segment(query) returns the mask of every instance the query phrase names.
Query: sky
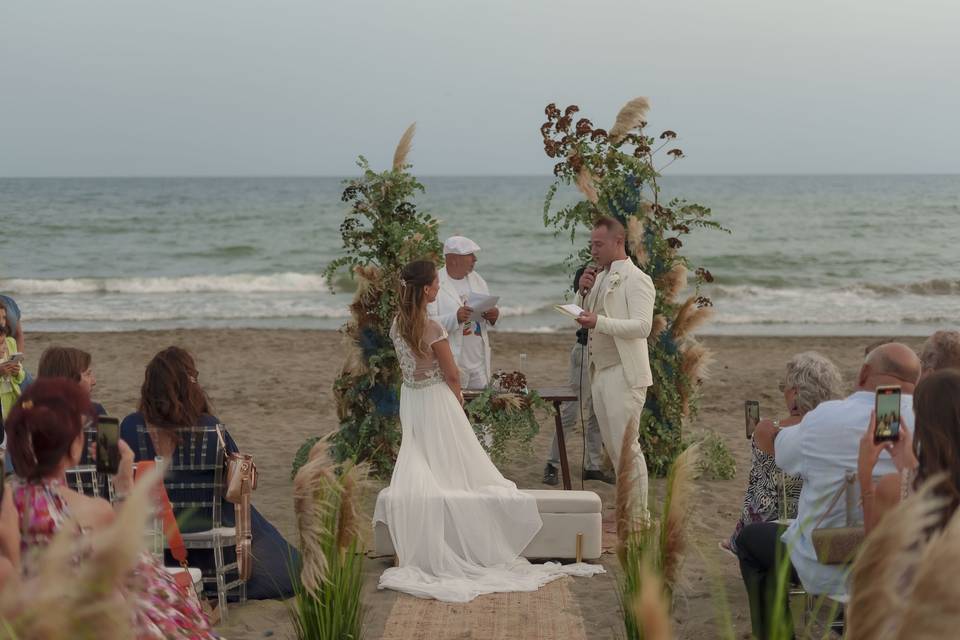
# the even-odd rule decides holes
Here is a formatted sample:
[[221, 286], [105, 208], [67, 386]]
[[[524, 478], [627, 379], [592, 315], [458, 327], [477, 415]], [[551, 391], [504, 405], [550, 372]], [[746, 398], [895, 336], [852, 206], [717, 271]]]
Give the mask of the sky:
[[412, 121], [419, 127], [410, 160], [420, 175], [548, 175], [553, 164], [543, 153], [539, 129], [546, 103], [577, 104], [596, 126], [610, 127], [621, 104], [640, 94], [651, 99], [650, 134], [675, 129], [686, 158], [668, 169], [675, 174], [960, 173], [960, 37], [960, 4], [952, 0], [655, 0], [482, 0], [260, 0], [5, 0], [0, 6], [0, 176], [350, 175], [356, 172], [355, 158], [362, 153], [378, 168], [387, 168], [398, 138]]

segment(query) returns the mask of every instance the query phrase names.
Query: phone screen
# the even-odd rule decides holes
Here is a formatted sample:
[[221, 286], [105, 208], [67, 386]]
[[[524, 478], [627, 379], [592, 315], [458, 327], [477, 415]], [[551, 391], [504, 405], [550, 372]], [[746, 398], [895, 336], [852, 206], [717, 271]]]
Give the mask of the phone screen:
[[117, 473], [120, 461], [119, 444], [119, 422], [117, 418], [106, 416], [98, 416], [96, 440], [96, 464], [97, 472], [113, 475]]
[[760, 409], [759, 402], [754, 400], [747, 400], [745, 403], [745, 412], [746, 438], [750, 440], [760, 419]]
[[900, 422], [900, 411], [901, 391], [899, 386], [883, 386], [876, 389], [876, 402], [875, 409], [876, 421], [875, 442], [894, 441], [899, 438]]

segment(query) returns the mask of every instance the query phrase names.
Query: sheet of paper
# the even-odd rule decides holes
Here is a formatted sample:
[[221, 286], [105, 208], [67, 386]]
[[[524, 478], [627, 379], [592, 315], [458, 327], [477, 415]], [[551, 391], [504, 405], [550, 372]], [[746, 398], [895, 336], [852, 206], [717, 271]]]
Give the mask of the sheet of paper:
[[581, 307], [577, 305], [572, 303], [562, 304], [554, 305], [555, 310], [556, 309], [565, 315], [575, 318], [579, 317], [584, 311]]
[[491, 296], [475, 292], [470, 294], [466, 304], [474, 310], [469, 319], [472, 321], [477, 321], [481, 319], [482, 314], [496, 306], [499, 300], [499, 296]]

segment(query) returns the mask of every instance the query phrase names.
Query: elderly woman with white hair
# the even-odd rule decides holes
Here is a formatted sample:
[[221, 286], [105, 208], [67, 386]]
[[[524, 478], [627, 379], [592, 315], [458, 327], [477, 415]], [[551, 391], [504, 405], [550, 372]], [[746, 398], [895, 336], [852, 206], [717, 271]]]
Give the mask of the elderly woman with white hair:
[[806, 413], [825, 401], [842, 397], [844, 391], [842, 377], [836, 365], [827, 358], [818, 353], [810, 351], [795, 355], [787, 362], [785, 378], [778, 384], [790, 417], [780, 420], [762, 420], [758, 425], [751, 442], [752, 462], [740, 517], [730, 538], [719, 543], [723, 550], [736, 553], [735, 541], [742, 528], [749, 524], [796, 517], [802, 482], [799, 476], [786, 476], [775, 464], [773, 441], [776, 431], [797, 425]]

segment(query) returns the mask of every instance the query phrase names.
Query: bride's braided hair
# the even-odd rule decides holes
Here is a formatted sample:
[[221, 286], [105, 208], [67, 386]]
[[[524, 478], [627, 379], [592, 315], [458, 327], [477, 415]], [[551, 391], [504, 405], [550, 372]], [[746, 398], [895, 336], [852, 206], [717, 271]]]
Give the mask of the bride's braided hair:
[[431, 260], [419, 260], [408, 263], [402, 270], [401, 275], [397, 321], [397, 329], [399, 334], [417, 355], [427, 355], [422, 342], [427, 320], [426, 307], [427, 303], [425, 288], [431, 285], [436, 277], [436, 266]]

